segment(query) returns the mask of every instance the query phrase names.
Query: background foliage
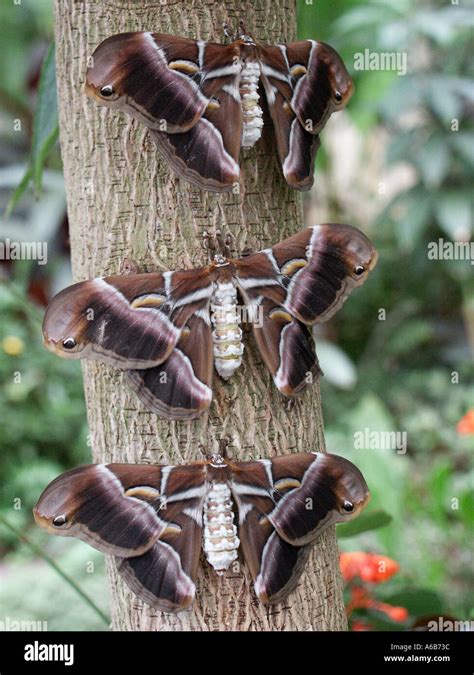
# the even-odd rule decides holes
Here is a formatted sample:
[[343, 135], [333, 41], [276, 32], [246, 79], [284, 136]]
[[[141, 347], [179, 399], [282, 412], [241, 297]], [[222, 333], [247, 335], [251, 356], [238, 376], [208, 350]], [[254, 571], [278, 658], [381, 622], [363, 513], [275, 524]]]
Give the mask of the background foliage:
[[[323, 133], [316, 169], [316, 187], [306, 200], [307, 220], [347, 221], [365, 230], [379, 248], [379, 263], [366, 286], [355, 294], [325, 330], [317, 333], [318, 351], [326, 376], [322, 386], [328, 450], [346, 455], [362, 468], [372, 492], [372, 504], [356, 529], [339, 527], [340, 547], [346, 551], [365, 551], [392, 557], [400, 566], [397, 574], [371, 590], [380, 601], [407, 608], [407, 615], [396, 622], [378, 608], [358, 608], [351, 615], [353, 627], [408, 628], [428, 614], [449, 614], [460, 619], [470, 618], [472, 605], [469, 536], [472, 531], [472, 435], [458, 433], [457, 424], [473, 404], [474, 275], [469, 261], [428, 260], [426, 244], [439, 239], [469, 241], [472, 205], [469, 187], [474, 156], [474, 132], [469, 123], [474, 89], [469, 63], [469, 30], [472, 19], [467, 4], [398, 0], [388, 3], [347, 0], [328, 3], [299, 1], [299, 37], [316, 37], [338, 48], [355, 80], [356, 92], [346, 112], [334, 116]], [[29, 546], [1, 523], [4, 518], [60, 563], [103, 610], [107, 605], [103, 558], [84, 544], [46, 536], [32, 525], [31, 509], [45, 485], [61, 471], [89, 460], [80, 364], [55, 358], [42, 349], [40, 325], [43, 304], [70, 279], [63, 189], [55, 128], [53, 51], [46, 52], [52, 36], [52, 9], [49, 0], [28, 5], [1, 7], [0, 22], [5, 68], [0, 90], [0, 192], [3, 208], [14, 206], [10, 218], [0, 225], [0, 239], [48, 240], [50, 260], [43, 268], [27, 261], [0, 266], [0, 417], [2, 421], [0, 475], [0, 618], [48, 620], [50, 629], [104, 629], [104, 621]], [[354, 71], [354, 54], [365, 50], [408, 53], [408, 72]], [[365, 429], [407, 432], [407, 452], [354, 448], [354, 434]], [[21, 130], [15, 130], [15, 119], [21, 119]]]

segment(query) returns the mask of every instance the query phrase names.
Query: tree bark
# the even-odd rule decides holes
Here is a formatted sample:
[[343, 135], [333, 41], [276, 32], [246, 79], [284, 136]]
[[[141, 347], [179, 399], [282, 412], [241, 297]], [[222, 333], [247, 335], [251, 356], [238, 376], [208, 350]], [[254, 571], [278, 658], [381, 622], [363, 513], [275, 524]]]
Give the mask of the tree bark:
[[[76, 281], [119, 272], [124, 256], [135, 260], [144, 272], [186, 268], [207, 264], [209, 255], [204, 246], [204, 233], [231, 235], [231, 254], [238, 257], [247, 248], [257, 250], [275, 243], [304, 227], [301, 196], [284, 183], [274, 150], [273, 130], [268, 126], [256, 148], [242, 153], [243, 185], [241, 194], [217, 195], [203, 192], [176, 177], [159, 155], [145, 128], [121, 112], [97, 107], [83, 92], [88, 57], [102, 40], [113, 34], [133, 30], [149, 30], [222, 42], [222, 23], [228, 19], [233, 26], [243, 17], [247, 30], [264, 42], [290, 41], [295, 38], [295, 2], [286, 0], [245, 0], [241, 2], [204, 0], [176, 1], [56, 0], [57, 66], [61, 145], [67, 193], [73, 270]], [[316, 384], [290, 408], [274, 386], [250, 340], [246, 339], [244, 363], [226, 384], [215, 375], [214, 400], [209, 413], [192, 422], [165, 421], [146, 411], [125, 384], [119, 371], [96, 362], [83, 363], [83, 369], [93, 460], [103, 462], [182, 463], [202, 458], [198, 445], [215, 452], [222, 436], [230, 437], [229, 455], [237, 460], [325, 448], [319, 388]], [[341, 630], [346, 628], [335, 534], [332, 528], [319, 539], [297, 588], [284, 604], [266, 608], [256, 598], [244, 563], [219, 579], [205, 562], [197, 578], [197, 597], [191, 609], [176, 615], [161, 613], [138, 601], [117, 575], [112, 560], [108, 564], [111, 595], [112, 628], [118, 630]]]

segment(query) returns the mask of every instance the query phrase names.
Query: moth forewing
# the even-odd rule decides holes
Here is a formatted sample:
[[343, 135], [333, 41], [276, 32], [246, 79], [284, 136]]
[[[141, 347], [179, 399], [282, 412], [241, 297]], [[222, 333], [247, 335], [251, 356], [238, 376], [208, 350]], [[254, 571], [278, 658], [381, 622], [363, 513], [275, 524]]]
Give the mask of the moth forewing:
[[[34, 509], [34, 515], [36, 523], [54, 534], [79, 538], [102, 552], [123, 557], [141, 555], [153, 545], [167, 525], [157, 515], [154, 509], [146, 502], [126, 495], [122, 483], [113, 471], [115, 466], [119, 472], [122, 467], [132, 474], [134, 468], [128, 465], [105, 465], [97, 464], [74, 469], [58, 477], [43, 492]], [[150, 479], [155, 472], [150, 471]]]
[[285, 469], [301, 483], [298, 487], [289, 490], [277, 504], [275, 509], [268, 516], [272, 524], [283, 539], [294, 546], [302, 546], [312, 543], [329, 525], [354, 519], [369, 501], [370, 495], [365, 479], [357, 467], [345, 458], [330, 454], [312, 453], [305, 455], [294, 455], [274, 459], [275, 471], [281, 471], [283, 462]]

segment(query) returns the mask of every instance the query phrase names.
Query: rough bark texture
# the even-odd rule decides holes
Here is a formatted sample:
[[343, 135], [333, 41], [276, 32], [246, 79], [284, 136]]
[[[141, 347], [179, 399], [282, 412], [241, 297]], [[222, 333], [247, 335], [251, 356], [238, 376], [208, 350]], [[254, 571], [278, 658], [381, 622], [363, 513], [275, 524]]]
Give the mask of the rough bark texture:
[[[119, 271], [123, 257], [131, 257], [145, 271], [174, 269], [205, 264], [209, 256], [203, 245], [203, 232], [214, 234], [217, 229], [232, 236], [231, 255], [239, 255], [246, 247], [256, 250], [273, 244], [303, 227], [301, 196], [285, 185], [276, 160], [272, 128], [267, 128], [256, 148], [242, 153], [244, 188], [240, 194], [215, 195], [202, 192], [177, 178], [160, 158], [145, 128], [121, 112], [98, 107], [82, 93], [88, 57], [106, 36], [129, 30], [149, 30], [222, 41], [222, 22], [227, 19], [235, 26], [244, 17], [247, 29], [264, 42], [288, 41], [295, 38], [295, 3], [291, 0], [259, 0], [216, 2], [210, 0], [145, 2], [56, 0], [57, 69], [62, 151], [67, 190], [73, 268], [76, 281]], [[316, 384], [288, 411], [286, 400], [277, 392], [250, 340], [246, 339], [244, 364], [226, 384], [215, 376], [214, 401], [208, 414], [193, 422], [169, 422], [145, 411], [115, 369], [91, 362], [84, 364], [84, 380], [94, 461], [178, 463], [200, 459], [199, 444], [213, 451], [222, 435], [230, 436], [229, 454], [237, 460], [325, 448], [319, 390]], [[160, 613], [139, 602], [116, 574], [112, 561], [109, 565], [113, 630], [340, 630], [346, 627], [334, 529], [320, 537], [298, 587], [285, 604], [266, 608], [256, 600], [245, 565], [219, 579], [205, 563], [197, 578], [197, 598], [191, 610], [175, 615]]]

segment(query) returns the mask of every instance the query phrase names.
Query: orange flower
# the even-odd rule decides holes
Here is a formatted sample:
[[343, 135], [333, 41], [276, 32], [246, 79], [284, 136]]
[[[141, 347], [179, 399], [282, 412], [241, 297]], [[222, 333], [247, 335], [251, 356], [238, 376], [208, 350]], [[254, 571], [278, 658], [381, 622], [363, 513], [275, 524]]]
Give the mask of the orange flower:
[[371, 624], [366, 623], [359, 621], [353, 621], [351, 627], [353, 632], [354, 631], [358, 632], [365, 631], [370, 631], [373, 629], [372, 628]]
[[393, 606], [389, 604], [378, 601], [375, 599], [369, 599], [366, 607], [374, 609], [385, 614], [393, 621], [398, 622], [402, 622], [408, 619], [409, 614], [406, 608], [398, 606]]
[[386, 614], [392, 621], [397, 622], [402, 622], [407, 620], [409, 616], [408, 610], [406, 608], [399, 606], [393, 606], [386, 603], [375, 603], [374, 608], [379, 610]]
[[388, 557], [373, 553], [359, 552], [349, 552], [340, 554], [340, 564], [342, 575], [345, 581], [348, 582], [357, 577], [364, 581], [374, 583], [381, 583], [386, 581], [399, 571], [399, 566], [397, 562]]
[[463, 435], [474, 434], [474, 409], [470, 409], [458, 422], [456, 427], [457, 433]]
[[[372, 586], [366, 584], [378, 584], [386, 581], [399, 571], [399, 566], [397, 562], [390, 558], [373, 553], [359, 552], [350, 552], [340, 554], [340, 564], [342, 575], [350, 590], [350, 599], [346, 607], [347, 616], [350, 617], [353, 611], [359, 609], [372, 609], [383, 613], [394, 622], [405, 622], [409, 617], [408, 611], [405, 607], [394, 606], [380, 601], [372, 596]], [[352, 630], [359, 631], [372, 630], [372, 625], [356, 618], [351, 622]]]
[[[407, 609], [399, 606], [395, 606], [379, 601], [372, 597], [368, 590], [360, 586], [356, 586], [351, 588], [351, 599], [346, 608], [347, 614], [350, 615], [354, 609], [374, 609], [387, 615], [393, 622], [402, 622], [407, 620], [409, 616]], [[355, 628], [353, 623], [353, 630], [363, 630], [359, 627]], [[367, 624], [366, 630], [369, 629], [369, 624]]]
[[364, 588], [360, 586], [356, 586], [351, 588], [351, 598], [349, 602], [346, 607], [346, 611], [349, 616], [353, 610], [363, 608], [367, 608], [371, 602], [371, 598], [369, 592]]

